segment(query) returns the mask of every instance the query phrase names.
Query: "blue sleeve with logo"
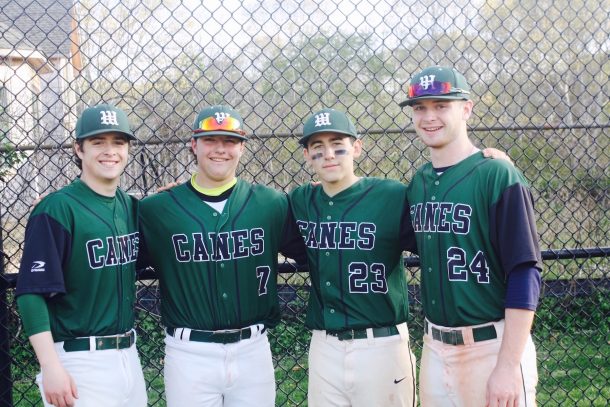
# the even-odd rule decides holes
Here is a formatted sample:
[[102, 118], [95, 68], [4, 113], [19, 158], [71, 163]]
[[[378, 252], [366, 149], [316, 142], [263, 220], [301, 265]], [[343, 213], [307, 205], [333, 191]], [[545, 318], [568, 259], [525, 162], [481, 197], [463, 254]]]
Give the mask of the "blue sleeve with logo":
[[26, 228], [24, 250], [20, 266], [20, 270], [17, 282], [16, 295], [27, 294], [41, 294], [45, 296], [51, 296], [57, 293], [65, 293], [63, 270], [64, 261], [69, 260], [71, 249], [71, 240], [69, 231], [53, 218], [45, 213], [32, 216], [29, 220]]

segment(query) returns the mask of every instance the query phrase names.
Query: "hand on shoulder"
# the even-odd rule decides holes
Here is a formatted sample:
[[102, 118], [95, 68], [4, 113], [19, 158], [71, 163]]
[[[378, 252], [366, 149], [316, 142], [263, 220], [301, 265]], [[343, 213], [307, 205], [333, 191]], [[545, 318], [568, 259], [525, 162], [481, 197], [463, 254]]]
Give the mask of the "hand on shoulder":
[[180, 183], [176, 181], [172, 181], [174, 182], [170, 182], [158, 188], [157, 187], [156, 193], [159, 193], [170, 189], [179, 185]]
[[35, 208], [49, 193], [46, 192], [46, 193], [36, 195], [35, 198], [30, 207], [30, 214]]
[[513, 162], [507, 154], [503, 151], [499, 150], [495, 148], [486, 148], [482, 150], [484, 157], [488, 158], [504, 160], [508, 162], [512, 165], [514, 166]]

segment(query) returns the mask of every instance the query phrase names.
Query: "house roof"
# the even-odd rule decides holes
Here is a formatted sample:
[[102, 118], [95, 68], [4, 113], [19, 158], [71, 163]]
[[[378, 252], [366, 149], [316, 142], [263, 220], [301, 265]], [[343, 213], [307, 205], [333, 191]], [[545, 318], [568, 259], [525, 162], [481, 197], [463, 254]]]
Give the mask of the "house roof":
[[63, 55], [67, 57], [70, 55], [70, 45], [71, 19], [70, 10], [73, 4], [73, 0], [0, 0], [0, 50], [38, 51], [48, 57]]

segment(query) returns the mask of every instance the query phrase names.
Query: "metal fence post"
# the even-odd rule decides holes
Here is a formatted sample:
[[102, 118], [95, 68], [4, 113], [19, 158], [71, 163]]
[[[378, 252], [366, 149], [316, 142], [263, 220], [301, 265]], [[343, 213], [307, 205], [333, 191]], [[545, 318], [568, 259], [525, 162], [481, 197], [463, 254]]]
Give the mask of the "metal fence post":
[[8, 284], [4, 277], [4, 257], [2, 232], [0, 229], [0, 407], [9, 407], [13, 405], [12, 398], [11, 363], [9, 348], [8, 315], [9, 310], [8, 297]]

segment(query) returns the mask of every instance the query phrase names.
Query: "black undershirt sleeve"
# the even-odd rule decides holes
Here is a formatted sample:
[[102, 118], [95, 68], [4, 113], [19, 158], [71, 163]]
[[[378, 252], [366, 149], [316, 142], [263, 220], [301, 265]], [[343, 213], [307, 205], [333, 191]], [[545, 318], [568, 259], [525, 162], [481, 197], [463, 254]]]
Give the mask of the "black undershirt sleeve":
[[288, 205], [287, 215], [284, 224], [280, 246], [280, 252], [285, 256], [293, 259], [299, 265], [307, 265], [307, 256], [305, 243], [296, 223], [296, 221], [290, 205]]
[[418, 252], [416, 242], [415, 234], [412, 223], [410, 213], [410, 206], [408, 200], [405, 199], [405, 202], [401, 216], [400, 227], [400, 234], [399, 238], [400, 242], [400, 246], [402, 250], [406, 250], [417, 254]]
[[148, 249], [147, 248], [146, 240], [143, 232], [142, 234], [143, 228], [140, 221], [139, 233], [138, 254], [136, 265], [136, 270], [139, 271], [146, 269], [151, 266], [151, 263]]

